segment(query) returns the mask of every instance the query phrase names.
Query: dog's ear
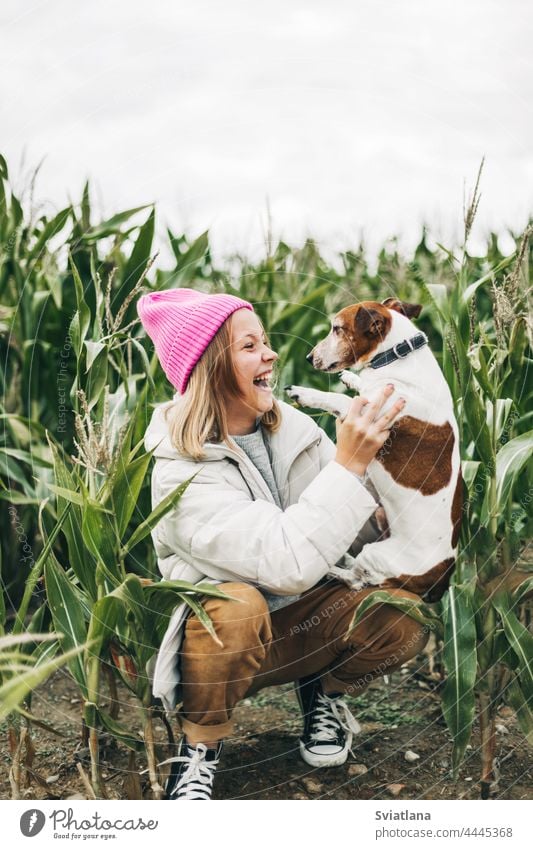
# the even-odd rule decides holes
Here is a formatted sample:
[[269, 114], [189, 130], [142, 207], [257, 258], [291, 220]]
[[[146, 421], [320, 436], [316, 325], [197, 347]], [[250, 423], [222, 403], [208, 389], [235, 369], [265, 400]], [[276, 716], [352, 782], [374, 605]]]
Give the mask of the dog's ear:
[[357, 311], [355, 319], [355, 327], [357, 332], [376, 337], [383, 337], [388, 329], [387, 325], [391, 321], [378, 310], [370, 308], [360, 307]]
[[381, 303], [389, 309], [392, 309], [402, 314], [410, 319], [414, 318], [418, 318], [422, 309], [422, 305], [405, 302], [395, 298], [387, 298]]

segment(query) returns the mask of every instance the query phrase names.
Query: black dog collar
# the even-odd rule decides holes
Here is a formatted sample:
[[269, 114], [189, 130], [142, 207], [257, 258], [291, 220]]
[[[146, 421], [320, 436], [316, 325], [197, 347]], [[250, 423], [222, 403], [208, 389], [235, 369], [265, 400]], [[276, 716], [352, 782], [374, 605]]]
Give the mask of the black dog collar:
[[425, 334], [419, 333], [413, 337], [396, 344], [391, 348], [375, 356], [369, 361], [368, 366], [374, 369], [380, 368], [390, 364], [396, 360], [405, 358], [410, 353], [428, 344], [428, 340]]

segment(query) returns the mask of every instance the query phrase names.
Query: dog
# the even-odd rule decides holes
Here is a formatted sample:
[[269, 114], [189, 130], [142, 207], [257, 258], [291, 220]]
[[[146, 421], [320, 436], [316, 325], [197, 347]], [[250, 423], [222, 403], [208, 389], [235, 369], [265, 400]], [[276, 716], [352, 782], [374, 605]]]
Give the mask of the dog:
[[[418, 332], [412, 320], [418, 317], [422, 307], [389, 297], [382, 302], [366, 301], [346, 307], [333, 317], [329, 335], [316, 345], [307, 357], [316, 369], [329, 373], [340, 373], [340, 379], [349, 388], [372, 400], [391, 382], [396, 390], [381, 408], [382, 415], [400, 395], [407, 403], [392, 426], [389, 438], [369, 465], [368, 474], [386, 514], [390, 533], [387, 538], [366, 544], [356, 558], [344, 558], [349, 568], [334, 567], [330, 573], [354, 588], [368, 586], [401, 587], [431, 602], [439, 599], [447, 588], [454, 567], [462, 513], [462, 483], [458, 431], [450, 390], [423, 333]], [[350, 407], [351, 396], [289, 385], [287, 395], [300, 405], [325, 410], [343, 419]]]

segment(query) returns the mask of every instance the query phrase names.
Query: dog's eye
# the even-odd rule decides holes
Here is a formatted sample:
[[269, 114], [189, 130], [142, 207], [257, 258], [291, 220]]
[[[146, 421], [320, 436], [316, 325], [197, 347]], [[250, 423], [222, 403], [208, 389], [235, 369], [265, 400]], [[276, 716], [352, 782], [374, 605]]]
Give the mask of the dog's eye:
[[332, 330], [334, 334], [338, 335], [341, 331], [341, 330], [340, 326], [333, 326]]

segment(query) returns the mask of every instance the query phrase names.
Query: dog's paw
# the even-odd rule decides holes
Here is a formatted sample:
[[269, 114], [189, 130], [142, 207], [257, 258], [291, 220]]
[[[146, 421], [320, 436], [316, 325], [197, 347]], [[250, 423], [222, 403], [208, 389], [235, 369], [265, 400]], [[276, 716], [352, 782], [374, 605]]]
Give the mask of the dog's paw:
[[348, 388], [353, 391], [359, 391], [361, 382], [359, 377], [349, 370], [344, 370], [340, 372], [339, 377], [342, 383]]
[[298, 404], [302, 406], [314, 406], [313, 401], [316, 392], [308, 388], [299, 386], [290, 385], [283, 388], [290, 398]]
[[299, 393], [300, 387], [291, 385], [284, 386], [284, 390], [288, 396], [290, 398], [297, 403], [299, 402]]
[[[349, 587], [350, 589], [358, 591], [366, 587], [367, 583], [365, 577], [350, 568], [346, 568], [335, 566], [330, 568], [327, 574], [327, 577], [335, 579]], [[348, 556], [345, 554], [345, 563]], [[349, 560], [353, 560], [351, 556]]]

